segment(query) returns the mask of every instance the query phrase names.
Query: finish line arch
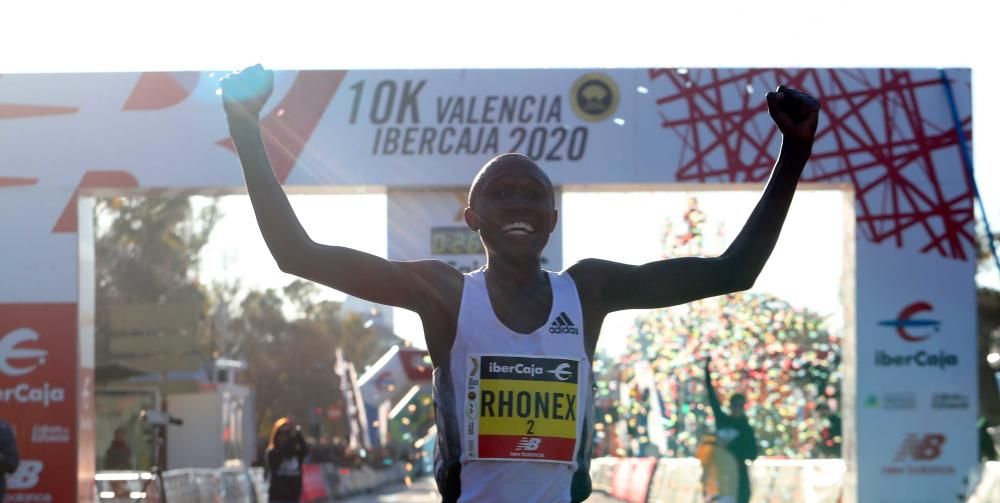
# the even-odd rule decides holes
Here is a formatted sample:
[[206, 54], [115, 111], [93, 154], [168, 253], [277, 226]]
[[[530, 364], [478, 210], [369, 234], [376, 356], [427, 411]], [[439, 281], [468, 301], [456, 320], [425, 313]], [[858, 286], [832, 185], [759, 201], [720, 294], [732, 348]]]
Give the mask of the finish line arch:
[[[496, 153], [518, 150], [536, 157], [557, 186], [606, 185], [757, 183], [766, 180], [779, 140], [765, 112], [763, 94], [780, 83], [806, 90], [824, 101], [824, 115], [804, 182], [851, 185], [855, 198], [855, 301], [848, 309], [855, 336], [844, 345], [844, 451], [848, 469], [847, 500], [951, 498], [971, 466], [975, 449], [976, 386], [973, 181], [962, 160], [963, 137], [971, 138], [971, 78], [969, 70], [851, 69], [662, 69], [325, 71], [278, 72], [274, 96], [264, 114], [263, 131], [279, 180], [293, 186], [384, 186], [393, 207], [414, 208], [403, 199], [423, 190], [453, 198], [441, 188], [465, 187], [483, 161]], [[78, 193], [96, 188], [181, 189], [214, 187], [229, 190], [243, 185], [216, 92], [220, 72], [6, 75], [0, 81], [0, 140], [5, 160], [0, 176], [0, 234], [7, 238], [0, 275], [0, 392], [5, 414], [15, 425], [23, 456], [38, 471], [10, 490], [58, 501], [89, 498], [93, 475], [93, 302], [81, 292], [93, 291], [93, 278], [81, 264], [93, 263], [93, 250], [79, 244], [88, 219], [78, 217]], [[36, 442], [35, 427], [63, 427], [71, 440], [56, 444]], [[913, 408], [894, 410], [871, 405], [890, 395], [912, 398]], [[420, 239], [449, 238], [455, 230], [431, 230]], [[933, 452], [919, 449], [929, 438], [944, 439]], [[954, 107], [946, 98], [949, 86], [957, 97]], [[957, 394], [967, 401], [940, 400]], [[409, 258], [400, 247], [393, 258]]]

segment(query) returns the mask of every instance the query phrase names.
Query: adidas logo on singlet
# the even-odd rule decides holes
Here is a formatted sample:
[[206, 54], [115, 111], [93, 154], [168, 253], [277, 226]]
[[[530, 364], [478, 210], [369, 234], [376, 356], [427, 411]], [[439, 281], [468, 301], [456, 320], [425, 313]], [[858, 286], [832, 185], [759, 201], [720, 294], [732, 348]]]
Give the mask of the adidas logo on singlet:
[[564, 333], [579, 334], [579, 330], [575, 326], [565, 312], [561, 312], [550, 325], [549, 332], [553, 334]]

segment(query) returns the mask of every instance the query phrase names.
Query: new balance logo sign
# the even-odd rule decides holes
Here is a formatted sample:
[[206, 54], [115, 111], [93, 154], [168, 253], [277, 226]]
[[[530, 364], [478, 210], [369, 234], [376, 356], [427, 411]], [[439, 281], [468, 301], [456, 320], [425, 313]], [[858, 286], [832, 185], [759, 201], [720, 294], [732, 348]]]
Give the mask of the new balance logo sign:
[[562, 333], [579, 334], [579, 330], [570, 319], [565, 312], [561, 312], [550, 325], [549, 332], [553, 334]]
[[542, 441], [542, 438], [522, 437], [518, 443], [516, 447], [515, 451], [534, 451], [538, 449]]
[[946, 437], [942, 434], [938, 433], [930, 433], [921, 435], [910, 433], [905, 437], [903, 442], [895, 457], [895, 462], [914, 461], [931, 461], [937, 459], [941, 454], [942, 448], [946, 441]]

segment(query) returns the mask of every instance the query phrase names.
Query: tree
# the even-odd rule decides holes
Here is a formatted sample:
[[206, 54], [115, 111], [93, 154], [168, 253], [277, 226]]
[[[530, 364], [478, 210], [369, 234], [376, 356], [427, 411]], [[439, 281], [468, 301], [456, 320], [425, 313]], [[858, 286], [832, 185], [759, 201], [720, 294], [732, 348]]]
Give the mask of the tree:
[[[987, 419], [989, 425], [1000, 425], [1000, 392], [996, 378], [996, 369], [989, 364], [986, 359], [989, 354], [1000, 350], [1000, 292], [988, 288], [977, 288], [977, 366], [979, 397], [979, 414]], [[993, 265], [994, 259], [985, 230], [985, 226], [977, 226], [977, 240], [979, 244], [977, 252], [977, 270], [982, 271], [991, 271], [996, 274], [1000, 274]], [[994, 236], [994, 246], [1000, 249], [1000, 236]]]
[[[96, 379], [100, 383], [123, 377], [121, 373], [108, 371], [111, 367], [101, 367], [111, 360], [126, 357], [111, 353], [111, 311], [113, 306], [129, 304], [180, 304], [193, 305], [204, 314], [208, 300], [205, 289], [195, 274], [199, 252], [206, 243], [221, 214], [212, 200], [196, 211], [188, 197], [116, 197], [97, 199], [95, 210], [95, 347]], [[136, 458], [142, 468], [154, 463], [149, 444], [136, 441], [142, 428], [137, 417], [132, 415], [129, 422]], [[111, 429], [121, 424], [101, 424], [106, 418], [98, 417], [98, 442], [104, 445]], [[209, 347], [206, 343], [203, 348], [207, 356]], [[147, 333], [143, 335], [174, 335]]]
[[[334, 436], [346, 436], [345, 420], [331, 421], [324, 417], [328, 407], [343, 407], [338, 380], [334, 372], [334, 350], [340, 346], [346, 359], [355, 363], [360, 373], [366, 364], [373, 362], [398, 341], [384, 326], [367, 324], [368, 319], [359, 313], [343, 312], [341, 303], [330, 301], [314, 302], [319, 287], [306, 281], [296, 280], [285, 287], [281, 293], [274, 289], [248, 292], [240, 303], [239, 312], [230, 322], [230, 328], [242, 342], [242, 352], [249, 364], [245, 382], [254, 388], [256, 394], [258, 433], [262, 438], [269, 434], [271, 424], [281, 416], [291, 416], [304, 426], [312, 426]], [[286, 318], [286, 304], [290, 304], [296, 314]]]
[[131, 197], [100, 199], [96, 207], [97, 358], [99, 363], [115, 356], [110, 353], [110, 307], [117, 304], [197, 304], [204, 319], [211, 313], [211, 323], [200, 323], [200, 334], [204, 336], [204, 356], [243, 359], [249, 364], [241, 382], [254, 389], [259, 436], [266, 438], [275, 419], [290, 414], [305, 426], [312, 424], [334, 435], [343, 435], [346, 423], [325, 420], [325, 408], [342, 406], [338, 382], [333, 371], [334, 349], [341, 347], [347, 360], [354, 362], [360, 372], [398, 341], [384, 325], [370, 323], [370, 314], [345, 311], [340, 302], [318, 301], [319, 285], [298, 279], [280, 289], [242, 290], [238, 280], [205, 286], [196, 278], [200, 250], [211, 240], [211, 233], [222, 216], [215, 199]]
[[98, 258], [96, 266], [98, 292], [110, 300], [125, 300], [133, 302], [162, 302], [187, 301], [192, 298], [205, 299], [204, 292], [195, 275], [199, 252], [206, 243], [221, 214], [216, 204], [210, 202], [195, 213], [189, 198], [120, 197], [98, 200], [96, 206], [97, 229], [96, 254]]
[[196, 269], [200, 250], [207, 242], [222, 213], [211, 199], [196, 212], [189, 197], [120, 197], [99, 199], [96, 203], [95, 275], [96, 289], [95, 338], [96, 356], [99, 361], [112, 357], [109, 347], [111, 333], [110, 310], [112, 306], [122, 304], [196, 304], [207, 308], [209, 299], [205, 287], [197, 280]]
[[996, 370], [990, 366], [986, 359], [988, 354], [1000, 350], [1000, 292], [986, 288], [978, 288], [977, 293], [977, 351], [980, 415], [986, 418], [988, 424], [995, 425], [1000, 424], [1000, 397], [996, 377]]

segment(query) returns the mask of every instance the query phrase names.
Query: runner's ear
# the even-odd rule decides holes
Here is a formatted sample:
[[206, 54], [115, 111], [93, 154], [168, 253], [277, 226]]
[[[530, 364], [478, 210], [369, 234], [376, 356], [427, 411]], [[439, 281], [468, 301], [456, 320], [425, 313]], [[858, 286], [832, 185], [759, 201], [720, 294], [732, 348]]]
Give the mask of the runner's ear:
[[466, 207], [464, 211], [464, 219], [467, 225], [472, 231], [477, 232], [479, 231], [478, 217], [474, 211], [471, 207]]
[[550, 235], [554, 231], [559, 219], [559, 213], [557, 209], [553, 209], [553, 213], [551, 221], [551, 223], [549, 231]]

